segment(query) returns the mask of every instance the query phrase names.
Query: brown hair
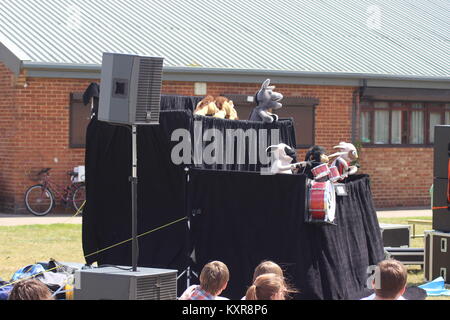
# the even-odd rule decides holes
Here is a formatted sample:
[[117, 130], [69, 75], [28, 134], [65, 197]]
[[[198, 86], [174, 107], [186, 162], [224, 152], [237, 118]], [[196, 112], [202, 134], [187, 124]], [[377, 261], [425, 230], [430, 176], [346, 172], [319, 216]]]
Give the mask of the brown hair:
[[375, 286], [380, 288], [375, 290], [376, 295], [384, 299], [395, 299], [401, 292], [406, 286], [407, 282], [407, 271], [404, 265], [400, 262], [396, 260], [385, 260], [378, 264], [379, 279], [380, 283]]
[[285, 298], [286, 286], [283, 278], [276, 274], [271, 273], [267, 274], [264, 274], [258, 277], [253, 284], [247, 291], [246, 296], [246, 300], [272, 300], [277, 293], [282, 293], [281, 297], [284, 301]]
[[272, 273], [277, 275], [281, 277], [284, 277], [283, 271], [279, 265], [274, 262], [270, 261], [264, 261], [258, 265], [255, 269], [253, 277], [253, 282], [255, 282], [256, 278], [260, 276], [260, 275]]
[[221, 109], [222, 111], [224, 103], [229, 102], [229, 99], [225, 97], [221, 96], [220, 96], [216, 98], [216, 105], [220, 111]]
[[199, 102], [196, 108], [196, 112], [197, 111], [201, 109], [206, 106], [215, 101], [214, 97], [209, 95], [210, 96], [206, 96], [203, 100]]
[[41, 282], [37, 280], [25, 280], [15, 284], [9, 296], [8, 300], [54, 300], [51, 293], [49, 289], [46, 285]]
[[227, 266], [223, 263], [219, 261], [213, 261], [215, 262], [208, 263], [203, 269], [200, 276], [200, 285], [201, 289], [213, 295], [216, 296], [229, 280], [230, 275]]

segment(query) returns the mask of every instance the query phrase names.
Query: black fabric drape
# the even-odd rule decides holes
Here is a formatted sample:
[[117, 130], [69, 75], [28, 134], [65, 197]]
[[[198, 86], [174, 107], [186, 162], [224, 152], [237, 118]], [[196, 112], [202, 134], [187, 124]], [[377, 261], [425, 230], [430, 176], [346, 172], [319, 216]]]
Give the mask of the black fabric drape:
[[[129, 128], [110, 125], [94, 119], [89, 125], [87, 133], [86, 165], [87, 203], [83, 215], [83, 248], [89, 264], [96, 261], [100, 264], [131, 265], [131, 242], [91, 256], [91, 254], [131, 238], [131, 185], [129, 181], [131, 174], [131, 132]], [[139, 178], [138, 191], [138, 232], [141, 234], [177, 220], [186, 216], [185, 207], [185, 191], [186, 183], [184, 167], [172, 165], [170, 134], [174, 129], [182, 128], [189, 129], [191, 119], [186, 111], [164, 111], [161, 116], [160, 126], [144, 126], [138, 128], [138, 174]], [[144, 266], [184, 269], [187, 265], [187, 224], [183, 222], [169, 227], [139, 239], [140, 250], [139, 265]]]
[[191, 180], [189, 186], [192, 210], [196, 214], [192, 219], [192, 233], [198, 271], [205, 264], [213, 260], [220, 260], [228, 265], [231, 275], [229, 286], [224, 295], [234, 299], [242, 297], [250, 284], [254, 269], [263, 260], [272, 260], [285, 267], [287, 276], [300, 292], [296, 297], [300, 299], [347, 299], [364, 289], [367, 267], [378, 263], [383, 257], [383, 246], [375, 212], [372, 202], [368, 176], [355, 177], [347, 182], [349, 197], [338, 198], [336, 226], [311, 225], [304, 222], [306, 177], [302, 175], [288, 175], [264, 176], [254, 173], [223, 172], [199, 170], [193, 169], [190, 174]]
[[[138, 131], [138, 227], [141, 234], [188, 216], [193, 211], [201, 213], [192, 217], [190, 231], [187, 220], [139, 238], [139, 266], [177, 269], [181, 274], [190, 264], [189, 256], [195, 247], [197, 272], [206, 263], [212, 260], [221, 260], [229, 265], [231, 272], [230, 287], [224, 294], [232, 298], [241, 298], [249, 284], [254, 267], [263, 260], [271, 259], [284, 265], [296, 286], [302, 291], [298, 297], [308, 299], [345, 299], [354, 291], [360, 290], [365, 281], [365, 270], [368, 265], [375, 264], [382, 258], [381, 236], [372, 202], [368, 177], [362, 176], [347, 181], [350, 196], [338, 199], [337, 227], [306, 225], [303, 221], [305, 198], [305, 177], [300, 175], [262, 176], [259, 171], [262, 165], [212, 165], [202, 162], [196, 168], [191, 164], [174, 165], [171, 156], [171, 151], [179, 142], [170, 140], [175, 129], [186, 129], [191, 135], [191, 144], [195, 145], [194, 129], [196, 120], [202, 124], [202, 133], [213, 128], [225, 135], [227, 129], [259, 130], [268, 129], [267, 138], [274, 129], [280, 130], [281, 142], [294, 147], [296, 143], [292, 120], [284, 120], [271, 125], [245, 121], [233, 121], [194, 116], [191, 110], [199, 98], [166, 96], [162, 98], [162, 109], [159, 126], [141, 126]], [[88, 263], [131, 265], [131, 242], [112, 248], [108, 248], [131, 238], [131, 131], [128, 127], [111, 125], [98, 121], [94, 116], [87, 130], [86, 162], [87, 203], [83, 215], [83, 249]], [[190, 167], [190, 181], [187, 185], [185, 167]], [[184, 290], [185, 277], [179, 283], [179, 289]]]
[[[233, 171], [248, 171], [253, 172], [260, 171], [262, 167], [268, 166], [261, 161], [267, 156], [266, 149], [273, 144], [284, 143], [295, 149], [296, 147], [296, 140], [294, 123], [292, 119], [282, 119], [278, 122], [270, 124], [266, 124], [261, 122], [247, 121], [235, 121], [199, 116], [194, 116], [195, 125], [202, 128], [201, 133], [210, 130], [218, 130], [222, 135], [223, 151], [220, 161], [215, 161], [211, 164], [203, 161], [201, 165], [195, 165], [198, 168]], [[204, 137], [201, 150], [205, 150], [206, 146], [212, 143], [208, 139], [215, 141], [217, 140]], [[240, 160], [239, 156], [239, 152], [245, 152], [245, 157]], [[232, 161], [227, 161], [227, 155], [231, 154], [235, 156], [230, 156]], [[250, 156], [252, 148], [256, 158]], [[227, 141], [235, 141], [228, 145]], [[275, 139], [280, 139], [277, 141], [272, 139], [273, 134]]]
[[[131, 130], [124, 126], [115, 126], [99, 121], [94, 116], [87, 129], [86, 154], [86, 170], [87, 202], [83, 215], [83, 247], [87, 263], [92, 263], [120, 265], [131, 265], [131, 242], [112, 248], [108, 248], [131, 238], [131, 186], [129, 180], [131, 173]], [[184, 129], [191, 134], [190, 141], [194, 144], [194, 118], [191, 109], [199, 98], [174, 96], [163, 96], [161, 103], [162, 109], [159, 126], [141, 126], [138, 130], [138, 217], [139, 235], [187, 216], [186, 181], [185, 167], [192, 167], [192, 162], [174, 166], [171, 157], [171, 152], [178, 141], [171, 141], [172, 133], [178, 129]], [[139, 239], [140, 256], [139, 265], [146, 266], [178, 269], [181, 273], [189, 263], [190, 246], [188, 236], [187, 223], [183, 222]], [[215, 119], [207, 117], [194, 117], [204, 123], [205, 129], [214, 128], [224, 133], [227, 128], [236, 128], [240, 126], [245, 129], [251, 127], [245, 122], [237, 122], [231, 125], [232, 121]], [[291, 122], [285, 122], [272, 127], [281, 127], [283, 142], [288, 144], [295, 135]], [[253, 128], [263, 124], [252, 124]], [[206, 167], [203, 163], [198, 167]]]
[[185, 96], [167, 95], [162, 95], [161, 98], [161, 110], [165, 111], [168, 110], [189, 110], [193, 112], [196, 108], [197, 104], [204, 98], [202, 97]]

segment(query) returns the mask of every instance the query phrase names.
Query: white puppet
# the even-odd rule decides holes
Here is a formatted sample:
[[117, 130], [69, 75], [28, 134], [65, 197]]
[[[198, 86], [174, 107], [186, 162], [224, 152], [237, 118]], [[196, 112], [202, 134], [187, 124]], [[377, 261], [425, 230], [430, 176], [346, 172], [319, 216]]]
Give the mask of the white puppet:
[[331, 166], [336, 166], [339, 171], [341, 175], [341, 179], [347, 178], [348, 176], [356, 174], [359, 168], [351, 165], [352, 162], [358, 159], [358, 152], [355, 146], [351, 143], [341, 142], [339, 145], [334, 147], [338, 152], [334, 154], [329, 156], [330, 159], [337, 157], [333, 162]]
[[296, 158], [296, 152], [289, 146], [283, 143], [268, 147], [266, 151], [269, 152], [270, 149], [275, 159], [271, 167], [271, 174], [293, 174], [294, 170], [302, 166], [306, 165], [306, 163], [293, 163]]

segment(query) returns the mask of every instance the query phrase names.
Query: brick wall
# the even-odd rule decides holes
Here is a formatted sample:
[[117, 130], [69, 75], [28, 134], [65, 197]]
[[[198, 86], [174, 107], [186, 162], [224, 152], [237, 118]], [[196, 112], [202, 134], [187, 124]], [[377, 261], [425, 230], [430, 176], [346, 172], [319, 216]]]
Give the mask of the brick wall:
[[430, 206], [431, 202], [429, 194], [429, 190], [433, 182], [433, 148], [364, 148], [361, 153], [361, 158], [362, 172], [371, 175], [372, 190], [376, 207], [392, 208], [397, 207], [415, 207]]
[[[84, 149], [69, 149], [69, 114], [70, 92], [83, 92], [92, 80], [28, 78], [24, 76], [17, 78], [0, 63], [0, 210], [22, 212], [24, 208], [23, 201], [24, 192], [33, 183], [27, 177], [27, 173], [33, 168], [53, 167], [53, 178], [59, 183], [64, 184], [68, 182], [67, 171], [76, 166], [84, 163]], [[363, 172], [372, 175], [373, 190], [376, 206], [381, 207], [408, 206], [423, 206], [429, 204], [428, 190], [432, 182], [432, 160], [431, 149], [385, 149], [363, 149], [362, 156]], [[341, 141], [351, 141], [351, 124], [354, 87], [281, 85], [276, 85], [278, 91], [287, 96], [308, 96], [321, 99], [316, 111], [316, 143], [327, 148], [331, 154], [333, 146]], [[254, 95], [261, 84], [219, 83], [208, 83], [208, 94], [217, 95], [226, 93]], [[194, 83], [167, 81], [163, 87], [163, 94], [194, 95]], [[400, 166], [400, 176], [392, 165], [393, 161]], [[306, 150], [299, 150], [300, 158], [304, 157]], [[28, 86], [24, 88], [25, 80]]]

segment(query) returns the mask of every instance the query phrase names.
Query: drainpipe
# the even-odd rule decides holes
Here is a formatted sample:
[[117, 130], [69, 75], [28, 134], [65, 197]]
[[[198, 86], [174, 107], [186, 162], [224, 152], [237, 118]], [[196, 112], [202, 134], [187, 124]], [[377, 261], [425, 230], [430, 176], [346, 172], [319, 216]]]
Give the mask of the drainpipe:
[[353, 96], [352, 117], [352, 143], [355, 144], [358, 140], [359, 142], [359, 132], [358, 119], [359, 105], [360, 99], [363, 95], [365, 90], [367, 87], [367, 81], [365, 78], [362, 82], [361, 87], [357, 89], [353, 92]]

